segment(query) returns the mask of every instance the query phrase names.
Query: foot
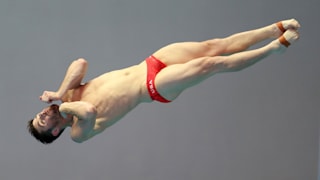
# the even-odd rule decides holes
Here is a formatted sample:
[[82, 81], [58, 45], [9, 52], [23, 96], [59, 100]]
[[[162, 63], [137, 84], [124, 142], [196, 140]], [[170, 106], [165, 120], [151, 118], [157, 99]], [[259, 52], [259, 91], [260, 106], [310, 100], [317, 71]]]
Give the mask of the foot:
[[286, 20], [280, 21], [274, 24], [275, 33], [278, 37], [282, 35], [282, 34], [286, 32], [286, 30], [290, 29], [297, 30], [300, 28], [300, 25], [298, 21], [294, 19], [288, 19], [290, 20]]
[[278, 52], [282, 52], [288, 47], [299, 39], [299, 34], [297, 30], [291, 29], [289, 29], [285, 31], [278, 39], [273, 41], [272, 44], [273, 42], [276, 51]]

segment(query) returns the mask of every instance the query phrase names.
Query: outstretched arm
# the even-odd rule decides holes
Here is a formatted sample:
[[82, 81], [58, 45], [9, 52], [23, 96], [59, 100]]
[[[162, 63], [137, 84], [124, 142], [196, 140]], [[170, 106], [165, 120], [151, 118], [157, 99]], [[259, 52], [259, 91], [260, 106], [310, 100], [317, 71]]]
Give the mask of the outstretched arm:
[[71, 115], [76, 117], [73, 120], [73, 122], [71, 130], [71, 137], [74, 141], [79, 143], [84, 141], [92, 137], [96, 121], [96, 117], [97, 113], [96, 108], [91, 104], [87, 102], [80, 101], [76, 101], [74, 102], [70, 102], [62, 103], [59, 108], [60, 113], [64, 116]]
[[59, 89], [55, 92], [51, 91], [44, 91], [42, 95], [40, 96], [40, 100], [45, 102], [50, 103], [53, 101], [60, 100], [65, 95], [68, 90], [78, 87], [86, 73], [87, 69], [87, 60], [81, 58], [72, 62], [67, 70], [65, 77], [61, 84]]

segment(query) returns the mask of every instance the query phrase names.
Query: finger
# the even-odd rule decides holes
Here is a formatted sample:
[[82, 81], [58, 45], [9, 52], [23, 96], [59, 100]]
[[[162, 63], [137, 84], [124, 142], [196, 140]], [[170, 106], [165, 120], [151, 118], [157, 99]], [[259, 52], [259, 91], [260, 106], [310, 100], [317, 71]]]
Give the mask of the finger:
[[40, 100], [44, 102], [49, 103], [50, 99], [47, 97], [43, 96], [42, 95]]

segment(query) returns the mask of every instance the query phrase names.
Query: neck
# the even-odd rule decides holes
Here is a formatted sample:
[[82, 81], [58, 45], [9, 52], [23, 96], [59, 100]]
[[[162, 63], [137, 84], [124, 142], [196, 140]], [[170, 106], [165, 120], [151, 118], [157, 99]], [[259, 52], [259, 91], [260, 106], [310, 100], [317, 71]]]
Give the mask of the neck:
[[67, 117], [65, 118], [62, 117], [60, 121], [59, 125], [61, 129], [69, 127], [71, 127], [73, 123], [73, 116], [71, 115], [67, 115]]

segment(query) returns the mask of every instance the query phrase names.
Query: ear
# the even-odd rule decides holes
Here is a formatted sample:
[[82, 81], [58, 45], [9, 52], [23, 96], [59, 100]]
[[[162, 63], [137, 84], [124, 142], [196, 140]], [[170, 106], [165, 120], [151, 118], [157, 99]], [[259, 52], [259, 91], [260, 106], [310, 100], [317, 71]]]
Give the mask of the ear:
[[60, 132], [60, 129], [57, 127], [55, 128], [51, 131], [51, 133], [53, 136], [57, 136]]

